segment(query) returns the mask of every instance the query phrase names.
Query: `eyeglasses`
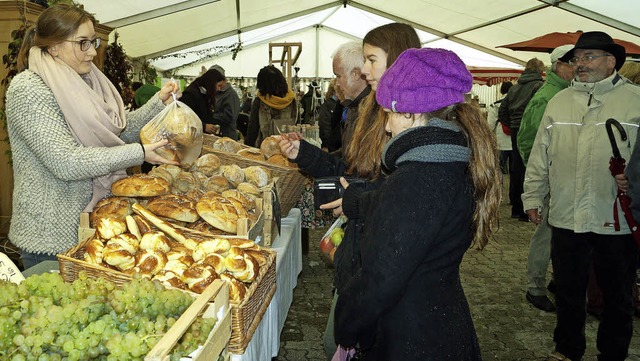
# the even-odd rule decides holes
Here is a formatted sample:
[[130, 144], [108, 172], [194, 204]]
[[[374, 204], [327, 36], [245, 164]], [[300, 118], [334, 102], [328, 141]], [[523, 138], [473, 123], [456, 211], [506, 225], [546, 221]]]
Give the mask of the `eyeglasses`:
[[593, 61], [594, 59], [602, 57], [613, 56], [610, 54], [603, 54], [601, 55], [586, 55], [579, 57], [574, 57], [569, 60], [569, 64], [573, 65], [577, 65], [580, 62], [589, 63]]
[[99, 38], [92, 39], [74, 40], [65, 40], [63, 41], [76, 43], [80, 45], [80, 49], [83, 51], [88, 51], [92, 44], [93, 44], [94, 48], [98, 49], [101, 43], [101, 38], [97, 37]]

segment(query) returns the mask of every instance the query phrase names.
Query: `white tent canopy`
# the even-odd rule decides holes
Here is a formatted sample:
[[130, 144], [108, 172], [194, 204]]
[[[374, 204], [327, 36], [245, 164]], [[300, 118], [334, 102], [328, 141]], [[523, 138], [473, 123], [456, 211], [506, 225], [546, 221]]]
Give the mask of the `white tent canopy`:
[[[533, 56], [549, 63], [547, 54], [514, 51], [496, 46], [527, 40], [547, 33], [601, 30], [616, 38], [640, 44], [640, 18], [635, 16], [640, 8], [640, 0], [401, 0], [394, 1], [380, 0], [337, 1], [332, 0], [126, 0], [80, 0], [87, 10], [95, 14], [100, 23], [117, 28], [120, 42], [129, 56], [150, 60], [152, 65], [160, 70], [168, 70], [177, 75], [196, 76], [202, 67], [217, 63], [225, 68], [229, 77], [255, 77], [260, 68], [269, 63], [268, 42], [302, 42], [302, 51], [298, 64], [301, 77], [332, 77], [330, 56], [337, 46], [349, 40], [360, 40], [369, 30], [383, 24], [395, 21], [408, 23], [417, 29], [424, 46], [446, 48], [456, 52], [468, 66], [518, 68]], [[232, 50], [240, 42], [243, 48], [232, 61]]]

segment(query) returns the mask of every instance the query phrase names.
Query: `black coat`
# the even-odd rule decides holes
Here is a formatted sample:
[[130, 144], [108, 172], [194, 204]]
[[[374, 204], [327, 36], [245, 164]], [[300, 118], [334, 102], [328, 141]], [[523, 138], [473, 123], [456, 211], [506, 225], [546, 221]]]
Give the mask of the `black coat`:
[[[360, 243], [361, 257], [361, 269], [354, 273], [340, 293], [336, 307], [335, 326], [336, 343], [345, 346], [361, 345], [365, 360], [476, 361], [481, 359], [475, 331], [466, 299], [459, 277], [459, 267], [466, 250], [470, 247], [473, 233], [472, 220], [474, 210], [473, 187], [467, 171], [468, 163], [463, 161], [444, 162], [405, 158], [387, 178], [377, 191], [369, 193], [366, 204], [360, 203], [360, 212], [367, 214]], [[410, 149], [425, 144], [426, 135], [410, 131], [392, 139], [385, 149], [385, 165], [389, 166], [388, 158], [395, 152], [395, 159]], [[353, 197], [361, 197], [357, 191], [347, 188], [342, 202], [354, 202]], [[465, 144], [464, 135], [457, 133], [457, 145]], [[406, 149], [398, 150], [397, 145], [408, 139]], [[429, 149], [423, 154], [433, 154], [438, 150]]]
[[[359, 244], [360, 234], [364, 224], [357, 209], [357, 205], [350, 207], [345, 203], [343, 198], [343, 210], [348, 219], [342, 241], [340, 245], [337, 249], [334, 256], [335, 276], [334, 284], [339, 294], [346, 282], [360, 267], [360, 248]], [[342, 158], [332, 154], [327, 153], [303, 140], [300, 143], [300, 147], [298, 156], [295, 160], [302, 172], [315, 178], [335, 176], [346, 176], [347, 165]], [[369, 192], [377, 189], [382, 182], [383, 176], [381, 175], [378, 180], [366, 183], [364, 186], [359, 188], [361, 198], [367, 197]]]
[[189, 85], [183, 92], [179, 100], [185, 104], [194, 111], [203, 123], [203, 129], [205, 124], [213, 124], [213, 112], [209, 95], [203, 93], [195, 82]]

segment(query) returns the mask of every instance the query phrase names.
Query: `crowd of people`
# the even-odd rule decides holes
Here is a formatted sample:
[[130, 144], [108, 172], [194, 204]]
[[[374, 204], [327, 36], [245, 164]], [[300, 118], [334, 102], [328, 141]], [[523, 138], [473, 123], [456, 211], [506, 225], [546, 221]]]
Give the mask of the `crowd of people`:
[[[197, 113], [206, 132], [237, 139], [239, 110], [248, 114], [244, 144], [258, 146], [263, 139], [280, 134], [280, 151], [310, 177], [336, 176], [345, 190], [343, 197], [319, 207], [334, 216], [346, 215], [345, 235], [335, 254], [335, 291], [324, 337], [327, 359], [340, 355], [365, 360], [482, 360], [481, 351], [459, 273], [464, 254], [470, 247], [483, 248], [497, 229], [503, 177], [510, 175], [512, 216], [537, 226], [529, 248], [527, 298], [537, 308], [558, 313], [553, 338], [556, 346], [548, 360], [581, 360], [587, 346], [584, 334], [589, 276], [600, 292], [602, 305], [597, 344], [600, 361], [623, 361], [628, 355], [634, 309], [632, 292], [638, 260], [638, 246], [623, 212], [640, 219], [640, 186], [640, 145], [636, 142], [640, 118], [640, 89], [620, 73], [626, 57], [624, 49], [603, 32], [584, 32], [575, 44], [560, 46], [550, 54], [551, 67], [543, 80], [544, 64], [531, 58], [516, 85], [502, 84], [503, 99], [490, 107], [487, 118], [476, 104], [464, 100], [474, 80], [458, 55], [445, 49], [423, 48], [415, 30], [408, 24], [390, 23], [368, 31], [362, 42], [342, 43], [331, 57], [335, 76], [324, 104], [315, 111], [317, 84], [310, 85], [310, 106], [303, 97], [302, 107], [280, 70], [267, 65], [258, 72], [256, 97], [241, 101], [218, 64], [207, 69], [182, 92], [174, 81], [160, 88], [144, 87], [132, 112], [127, 112], [118, 91], [92, 62], [100, 43], [95, 33], [96, 19], [77, 5], [57, 4], [44, 11], [26, 35], [19, 57], [20, 73], [13, 79], [7, 93], [6, 114], [13, 155], [15, 188], [9, 240], [19, 248], [25, 269], [74, 247], [80, 212], [90, 211], [97, 201], [108, 194], [112, 183], [126, 175], [125, 169], [145, 162], [175, 164], [155, 153], [167, 140], [141, 145], [139, 129], [177, 97]], [[282, 130], [286, 126], [317, 119], [321, 123], [324, 150]], [[611, 142], [629, 162], [626, 172], [610, 173]], [[551, 260], [556, 304], [547, 297], [546, 273]], [[615, 202], [620, 191], [632, 197], [629, 211]], [[613, 120], [618, 126], [613, 134], [604, 128]]]

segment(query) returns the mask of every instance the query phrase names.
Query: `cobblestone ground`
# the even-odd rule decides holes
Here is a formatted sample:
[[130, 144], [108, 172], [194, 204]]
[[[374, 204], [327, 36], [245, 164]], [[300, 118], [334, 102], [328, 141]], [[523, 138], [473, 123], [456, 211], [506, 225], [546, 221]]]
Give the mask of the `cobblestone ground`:
[[[495, 240], [482, 251], [469, 250], [461, 265], [461, 277], [470, 305], [484, 360], [498, 360], [543, 361], [553, 348], [552, 334], [555, 323], [555, 313], [547, 313], [534, 308], [525, 300], [526, 284], [526, 261], [529, 241], [534, 229], [533, 224], [510, 219], [510, 206], [504, 203], [501, 209], [501, 226]], [[294, 293], [294, 300], [281, 336], [281, 349], [276, 361], [326, 360], [323, 349], [322, 338], [330, 306], [331, 298], [333, 270], [324, 258], [317, 245], [326, 228], [310, 231], [310, 252], [303, 260], [304, 266]], [[595, 338], [598, 321], [589, 315], [586, 326], [587, 349], [584, 361], [596, 360]], [[640, 361], [640, 320], [636, 319], [628, 361]]]

